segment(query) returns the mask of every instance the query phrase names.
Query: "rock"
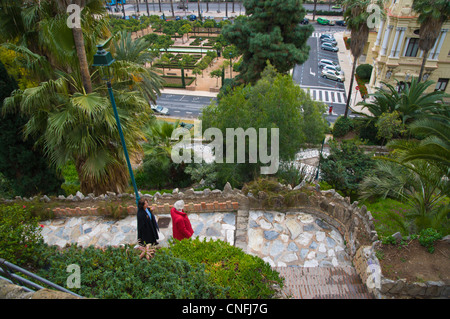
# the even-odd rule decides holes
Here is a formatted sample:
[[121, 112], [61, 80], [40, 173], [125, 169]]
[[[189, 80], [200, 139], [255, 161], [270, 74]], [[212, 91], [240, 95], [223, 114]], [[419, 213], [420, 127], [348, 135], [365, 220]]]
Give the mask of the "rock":
[[79, 191], [78, 190], [75, 196], [79, 198], [81, 200], [82, 200], [86, 197]]
[[320, 227], [323, 229], [327, 230], [331, 230], [331, 227], [326, 223], [322, 220], [320, 219], [316, 219], [315, 223]]
[[49, 197], [46, 195], [44, 195], [41, 199], [41, 201], [43, 201], [47, 203], [49, 203], [51, 201]]
[[293, 190], [297, 190], [301, 188], [306, 184], [305, 180], [303, 180], [300, 184], [294, 187]]
[[450, 244], [450, 235], [448, 235], [444, 237], [440, 240], [442, 241], [448, 243], [446, 244]]
[[295, 239], [299, 236], [302, 231], [302, 229], [301, 225], [298, 224], [295, 219], [289, 219], [286, 223], [286, 227], [287, 227], [291, 234], [291, 239]]
[[397, 241], [395, 242], [400, 243], [402, 239], [402, 236], [400, 232], [397, 232], [392, 235], [392, 237]]
[[275, 231], [264, 231], [264, 238], [268, 240], [272, 240], [276, 239], [279, 235], [279, 233]]
[[288, 247], [288, 251], [298, 251], [298, 249], [297, 245], [293, 242], [289, 243]]
[[179, 190], [180, 189], [177, 188], [173, 189], [172, 194], [178, 194]]
[[272, 256], [276, 256], [283, 252], [285, 249], [285, 245], [280, 240], [276, 240], [272, 245], [272, 246], [270, 250], [270, 255]]
[[223, 194], [223, 195], [227, 197], [228, 196], [233, 195], [233, 191], [231, 186], [229, 182], [228, 181], [224, 187]]
[[52, 290], [46, 288], [42, 289], [41, 289], [34, 293], [31, 297], [31, 299], [80, 299], [80, 298], [68, 293]]

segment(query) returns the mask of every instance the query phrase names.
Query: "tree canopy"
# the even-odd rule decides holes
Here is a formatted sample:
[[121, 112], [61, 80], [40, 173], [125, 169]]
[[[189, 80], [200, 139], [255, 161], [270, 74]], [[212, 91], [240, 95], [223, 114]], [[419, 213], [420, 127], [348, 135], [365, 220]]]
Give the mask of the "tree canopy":
[[261, 73], [265, 68], [267, 59], [281, 73], [286, 73], [297, 64], [302, 64], [308, 59], [309, 49], [306, 42], [313, 32], [313, 27], [309, 25], [299, 25], [306, 13], [301, 0], [270, 0], [265, 1], [247, 0], [243, 2], [247, 16], [236, 20], [234, 24], [223, 27], [222, 33], [227, 41], [235, 45], [243, 55], [243, 59], [238, 80], [245, 83], [254, 83], [261, 77]]

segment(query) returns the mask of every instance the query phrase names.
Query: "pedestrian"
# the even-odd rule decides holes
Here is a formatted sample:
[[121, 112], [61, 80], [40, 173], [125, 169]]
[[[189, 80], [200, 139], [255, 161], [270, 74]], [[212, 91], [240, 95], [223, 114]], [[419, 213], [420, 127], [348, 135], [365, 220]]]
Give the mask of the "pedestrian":
[[333, 107], [331, 104], [329, 107], [329, 115], [332, 115]]
[[175, 201], [174, 206], [171, 210], [172, 225], [173, 231], [173, 238], [181, 241], [181, 240], [189, 238], [193, 235], [194, 231], [193, 230], [189, 219], [187, 215], [183, 210], [184, 206], [184, 200], [180, 200], [176, 202]]
[[158, 244], [157, 240], [159, 239], [158, 233], [159, 229], [156, 219], [152, 211], [149, 207], [148, 200], [142, 197], [138, 202], [137, 223], [137, 231], [138, 243], [142, 246], [149, 244], [154, 245]]

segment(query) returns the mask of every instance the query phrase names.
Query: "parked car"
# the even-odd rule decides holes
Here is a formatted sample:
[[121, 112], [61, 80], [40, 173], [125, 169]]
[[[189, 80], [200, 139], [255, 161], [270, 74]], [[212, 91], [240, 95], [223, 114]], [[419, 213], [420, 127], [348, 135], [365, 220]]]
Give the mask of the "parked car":
[[169, 115], [169, 110], [168, 108], [157, 105], [151, 105], [151, 109], [155, 112], [163, 115]]
[[343, 75], [345, 75], [344, 73], [339, 66], [331, 65], [325, 65], [323, 68], [323, 70], [331, 70], [339, 73]]
[[333, 44], [335, 46], [337, 45], [337, 41], [333, 38], [324, 38], [319, 40], [323, 43], [325, 43], [325, 42]]
[[177, 21], [181, 20], [181, 17], [180, 16], [176, 16], [175, 19]]
[[343, 20], [338, 20], [337, 22], [336, 20], [336, 25], [341, 26], [346, 26], [346, 22]]
[[336, 68], [339, 72], [341, 69], [338, 63], [328, 59], [321, 59], [318, 64], [319, 68], [323, 68], [323, 67], [327, 66], [327, 65], [336, 67]]
[[335, 40], [334, 36], [331, 34], [323, 34], [320, 36], [320, 40], [327, 38], [327, 39], [331, 39]]
[[335, 25], [335, 21], [334, 20], [330, 20], [328, 23], [329, 26], [334, 26]]
[[332, 44], [328, 42], [325, 42], [321, 44], [321, 48], [322, 50], [326, 50], [336, 52], [340, 51], [339, 50], [337, 46], [333, 46]]
[[335, 5], [330, 8], [334, 9], [342, 9], [342, 6], [340, 5]]
[[190, 15], [189, 18], [190, 21], [194, 21], [198, 18], [194, 15]]
[[299, 23], [301, 24], [305, 24], [303, 25], [309, 24], [309, 19], [305, 18]]
[[331, 70], [323, 69], [321, 72], [322, 77], [340, 82], [346, 81], [345, 80], [345, 76], [342, 74], [338, 72]]
[[317, 18], [317, 23], [323, 25], [327, 25], [329, 24], [329, 20], [321, 18]]

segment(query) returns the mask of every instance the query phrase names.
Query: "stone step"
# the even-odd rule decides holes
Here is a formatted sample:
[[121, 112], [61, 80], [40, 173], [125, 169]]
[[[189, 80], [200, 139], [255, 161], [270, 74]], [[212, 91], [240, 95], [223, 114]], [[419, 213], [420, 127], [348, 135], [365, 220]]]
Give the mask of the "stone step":
[[367, 290], [366, 286], [364, 285], [353, 267], [307, 267], [291, 266], [289, 267], [273, 267], [274, 270], [278, 271], [285, 280], [283, 291], [286, 295], [294, 299], [372, 299], [374, 298]]

